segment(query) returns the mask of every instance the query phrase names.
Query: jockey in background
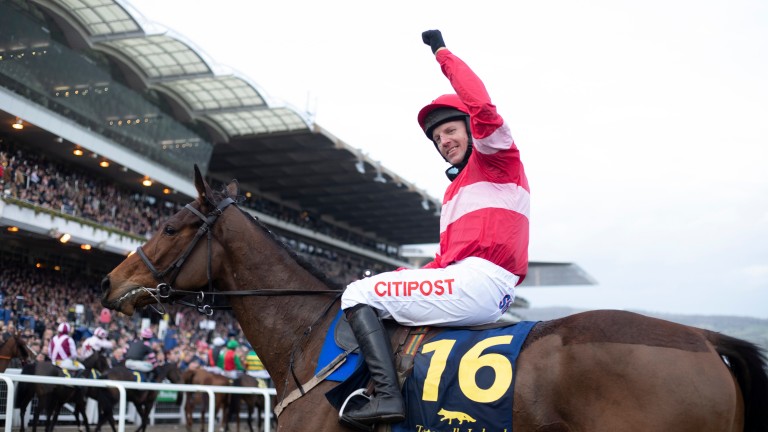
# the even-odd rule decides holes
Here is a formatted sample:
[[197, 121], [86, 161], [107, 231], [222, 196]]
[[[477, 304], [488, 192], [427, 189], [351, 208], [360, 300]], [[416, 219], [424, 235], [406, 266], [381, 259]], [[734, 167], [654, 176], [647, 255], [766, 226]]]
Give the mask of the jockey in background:
[[82, 353], [81, 358], [84, 360], [96, 353], [100, 353], [102, 349], [111, 350], [114, 348], [113, 342], [108, 340], [106, 330], [100, 327], [97, 327], [92, 336], [84, 340], [82, 344]]
[[264, 387], [272, 387], [271, 382], [270, 384], [271, 379], [269, 374], [266, 370], [261, 360], [258, 356], [253, 348], [248, 345], [244, 347], [247, 351], [246, 356], [246, 373], [252, 376], [258, 380], [261, 386], [262, 381], [265, 384]]
[[69, 334], [70, 330], [70, 325], [64, 322], [59, 324], [58, 329], [58, 334], [52, 337], [49, 344], [49, 353], [52, 363], [63, 369], [70, 370], [81, 370], [85, 367], [76, 360], [77, 351], [75, 342]]
[[269, 373], [266, 370], [262, 362], [252, 347], [247, 347], [248, 351], [246, 355], [246, 369], [248, 374], [256, 378], [269, 379], [270, 377]]
[[239, 349], [238, 351], [239, 343], [234, 339], [230, 339], [226, 344], [226, 346], [219, 351], [219, 354], [217, 359], [216, 366], [221, 369], [223, 375], [233, 379], [237, 378], [240, 373], [245, 370], [244, 360], [239, 354]]
[[223, 338], [217, 336], [212, 342], [212, 346], [207, 352], [207, 357], [204, 369], [217, 374], [222, 374], [223, 369], [218, 366], [218, 361], [219, 355], [222, 349], [224, 349], [225, 342]]
[[131, 343], [125, 355], [125, 366], [129, 369], [141, 372], [149, 372], [153, 371], [157, 361], [156, 353], [151, 347], [151, 340], [153, 336], [153, 332], [149, 328], [145, 328], [140, 332], [141, 340], [136, 340]]

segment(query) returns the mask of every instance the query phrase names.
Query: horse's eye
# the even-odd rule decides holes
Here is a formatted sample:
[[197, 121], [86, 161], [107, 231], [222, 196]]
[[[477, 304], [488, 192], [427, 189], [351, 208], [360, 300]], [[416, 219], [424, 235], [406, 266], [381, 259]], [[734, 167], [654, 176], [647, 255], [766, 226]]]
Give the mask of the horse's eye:
[[175, 235], [177, 232], [175, 228], [169, 225], [166, 225], [163, 231], [164, 233], [165, 234], [171, 236]]

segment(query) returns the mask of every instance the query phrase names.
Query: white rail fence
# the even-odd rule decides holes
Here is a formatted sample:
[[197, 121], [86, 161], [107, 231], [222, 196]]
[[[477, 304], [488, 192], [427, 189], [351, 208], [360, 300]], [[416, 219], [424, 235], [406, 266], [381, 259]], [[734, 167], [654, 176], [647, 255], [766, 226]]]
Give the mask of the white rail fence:
[[266, 432], [271, 432], [272, 409], [270, 396], [276, 395], [275, 388], [240, 387], [161, 383], [145, 383], [100, 379], [49, 377], [11, 373], [0, 373], [0, 380], [6, 384], [7, 390], [5, 405], [4, 421], [5, 425], [4, 432], [12, 432], [15, 394], [17, 382], [23, 382], [64, 385], [73, 385], [76, 379], [76, 386], [115, 388], [119, 391], [118, 432], [125, 432], [125, 423], [128, 404], [126, 397], [126, 390], [164, 390], [188, 393], [193, 392], [204, 392], [208, 394], [208, 432], [215, 432], [215, 400], [214, 393], [243, 394], [256, 394], [264, 397], [263, 424], [261, 431]]

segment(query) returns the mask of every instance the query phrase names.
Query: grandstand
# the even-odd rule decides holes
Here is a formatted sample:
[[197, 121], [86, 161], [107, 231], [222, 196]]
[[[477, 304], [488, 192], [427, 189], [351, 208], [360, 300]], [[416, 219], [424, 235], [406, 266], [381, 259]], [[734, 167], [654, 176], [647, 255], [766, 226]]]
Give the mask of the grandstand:
[[[158, 34], [118, 0], [0, 0], [0, 149], [4, 173], [0, 206], [0, 259], [91, 277], [95, 287], [101, 277], [152, 234], [162, 220], [196, 195], [192, 181], [192, 164], [197, 164], [214, 185], [237, 179], [246, 198], [242, 206], [272, 229], [286, 243], [340, 283], [349, 283], [368, 269], [375, 272], [416, 265], [424, 255], [404, 253], [403, 245], [437, 243], [441, 202], [313, 122], [305, 113], [271, 100], [247, 76], [217, 73], [218, 67], [183, 38], [168, 30]], [[532, 263], [525, 285], [574, 285], [594, 283], [575, 263]]]

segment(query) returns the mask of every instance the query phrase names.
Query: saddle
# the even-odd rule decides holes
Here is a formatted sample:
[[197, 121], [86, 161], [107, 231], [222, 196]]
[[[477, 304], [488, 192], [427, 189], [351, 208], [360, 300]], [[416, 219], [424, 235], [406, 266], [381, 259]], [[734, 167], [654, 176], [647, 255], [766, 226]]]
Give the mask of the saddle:
[[[403, 383], [413, 368], [413, 362], [415, 354], [428, 335], [438, 334], [442, 329], [425, 326], [417, 327], [402, 326], [391, 320], [384, 320], [384, 325], [389, 335], [393, 352], [395, 356], [395, 361], [399, 384], [401, 388]], [[357, 353], [360, 349], [347, 319], [342, 315], [337, 324], [334, 331], [334, 339], [337, 345], [346, 352]], [[373, 390], [373, 382], [369, 381], [366, 394], [370, 395]]]

